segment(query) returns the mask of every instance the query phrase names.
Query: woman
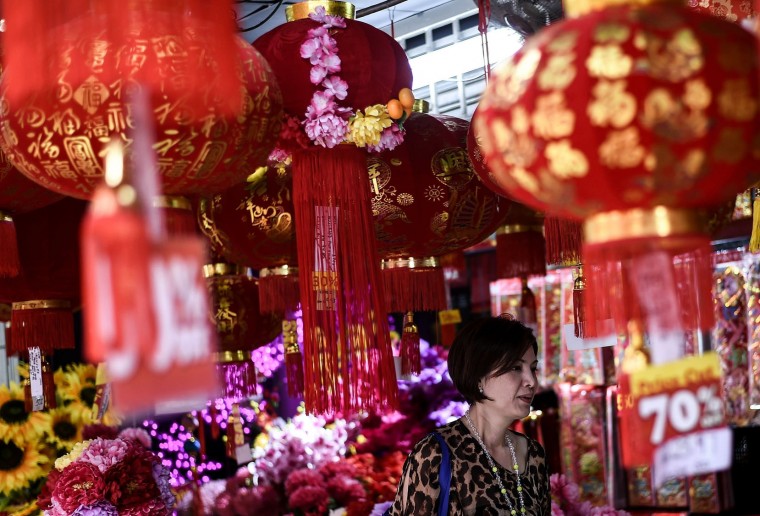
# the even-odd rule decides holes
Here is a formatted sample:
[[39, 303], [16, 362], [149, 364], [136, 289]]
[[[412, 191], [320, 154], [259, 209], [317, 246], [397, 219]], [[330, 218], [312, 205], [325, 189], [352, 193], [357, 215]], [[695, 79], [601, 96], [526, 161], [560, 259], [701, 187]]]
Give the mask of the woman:
[[[537, 442], [508, 428], [514, 421], [528, 416], [537, 385], [537, 344], [533, 331], [509, 316], [474, 321], [463, 328], [454, 341], [448, 355], [449, 372], [455, 386], [470, 404], [465, 416], [437, 429], [448, 449], [450, 464], [450, 478], [441, 478], [441, 468], [445, 452], [437, 436], [430, 434], [417, 443], [405, 463], [395, 500], [388, 513], [392, 516], [405, 515], [524, 515], [549, 516], [551, 512], [550, 491], [544, 450]], [[441, 482], [448, 483], [448, 510], [439, 511], [438, 504], [445, 503], [446, 497], [441, 491]]]

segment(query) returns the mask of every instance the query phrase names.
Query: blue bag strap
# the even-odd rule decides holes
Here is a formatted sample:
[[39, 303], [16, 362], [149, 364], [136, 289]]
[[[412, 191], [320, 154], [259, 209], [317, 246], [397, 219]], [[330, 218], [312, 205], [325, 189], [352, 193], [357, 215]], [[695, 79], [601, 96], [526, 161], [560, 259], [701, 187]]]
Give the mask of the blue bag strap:
[[452, 473], [450, 454], [449, 448], [441, 434], [434, 430], [431, 434], [436, 438], [440, 445], [442, 454], [439, 476], [440, 490], [440, 494], [438, 502], [438, 516], [447, 516], [449, 508], [449, 501], [451, 477]]

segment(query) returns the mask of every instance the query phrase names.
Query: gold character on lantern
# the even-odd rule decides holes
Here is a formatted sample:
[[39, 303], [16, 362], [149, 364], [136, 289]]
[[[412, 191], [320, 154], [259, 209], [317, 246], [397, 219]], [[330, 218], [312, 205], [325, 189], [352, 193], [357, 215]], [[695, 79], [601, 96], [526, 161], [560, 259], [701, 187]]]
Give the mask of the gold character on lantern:
[[616, 45], [598, 45], [593, 47], [586, 63], [589, 74], [593, 77], [597, 77], [611, 79], [620, 79], [628, 76], [632, 70], [633, 64], [633, 60], [629, 55], [625, 54], [620, 46]]
[[542, 138], [550, 139], [553, 138], [563, 138], [572, 134], [575, 124], [575, 116], [574, 112], [566, 107], [564, 94], [561, 92], [553, 92], [553, 93], [539, 97], [536, 102], [536, 108], [533, 114], [532, 121], [534, 134]]
[[85, 81], [74, 91], [73, 98], [78, 104], [82, 106], [87, 113], [91, 115], [97, 112], [100, 107], [106, 102], [110, 95], [107, 87], [101, 82], [94, 77], [91, 77]]
[[470, 161], [466, 154], [466, 150], [461, 148], [449, 148], [443, 149], [435, 153], [431, 160], [431, 167], [436, 178], [442, 183], [454, 189], [458, 189], [463, 187], [469, 183], [474, 177], [474, 172]]
[[54, 113], [50, 116], [50, 120], [52, 123], [52, 129], [55, 134], [70, 136], [77, 132], [81, 126], [81, 120], [74, 114], [72, 109], [70, 108], [63, 111]]
[[685, 90], [682, 98], [685, 104], [690, 108], [694, 110], [705, 110], [710, 104], [712, 99], [711, 90], [706, 85], [702, 79], [696, 79], [687, 82], [685, 85]]
[[561, 53], [568, 52], [573, 49], [576, 45], [578, 37], [578, 32], [576, 31], [569, 30], [554, 38], [550, 43], [548, 43], [546, 48], [551, 52]]
[[636, 100], [634, 96], [625, 90], [627, 85], [626, 80], [612, 81], [600, 80], [591, 91], [595, 99], [588, 104], [588, 115], [592, 124], [603, 127], [609, 125], [620, 128], [630, 124], [636, 113]]
[[96, 156], [89, 139], [83, 136], [73, 136], [64, 138], [64, 147], [71, 163], [74, 167], [82, 176], [89, 177], [100, 177], [104, 174], [100, 165], [100, 161]]
[[569, 140], [562, 140], [555, 142], [549, 143], [546, 148], [545, 154], [549, 164], [549, 171], [553, 174], [560, 178], [577, 177], [584, 177], [588, 172], [588, 161], [582, 152], [572, 147]]
[[618, 23], [610, 22], [601, 23], [594, 29], [594, 40], [599, 43], [623, 43], [630, 37], [630, 29], [627, 27]]
[[757, 102], [750, 92], [750, 87], [747, 79], [737, 79], [735, 80], [726, 80], [721, 91], [718, 96], [718, 104], [721, 115], [731, 120], [746, 122], [752, 120], [755, 116], [757, 109]]
[[573, 53], [562, 54], [554, 55], [549, 58], [546, 68], [539, 73], [538, 78], [538, 82], [539, 88], [544, 90], [553, 89], [564, 89], [571, 84], [576, 75], [576, 69], [573, 65], [576, 55]]
[[599, 157], [602, 164], [611, 168], [630, 168], [638, 166], [643, 160], [645, 152], [644, 148], [640, 145], [639, 134], [636, 127], [630, 127], [620, 131], [613, 131], [609, 132], [607, 138], [599, 147]]
[[237, 313], [230, 309], [230, 300], [227, 298], [222, 298], [219, 302], [219, 306], [216, 312], [215, 317], [217, 328], [220, 333], [228, 333], [233, 331], [237, 323]]

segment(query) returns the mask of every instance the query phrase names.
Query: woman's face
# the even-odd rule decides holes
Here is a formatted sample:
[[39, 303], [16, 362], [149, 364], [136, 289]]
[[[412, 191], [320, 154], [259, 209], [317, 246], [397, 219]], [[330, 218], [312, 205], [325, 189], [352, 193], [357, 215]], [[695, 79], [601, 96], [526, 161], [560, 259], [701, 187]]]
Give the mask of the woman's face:
[[512, 366], [510, 370], [499, 376], [488, 376], [483, 379], [482, 384], [485, 395], [494, 401], [486, 399], [481, 402], [490, 410], [498, 411], [514, 420], [523, 418], [528, 415], [537, 384], [537, 379], [536, 375], [537, 363], [536, 355], [532, 347], [529, 347], [520, 360]]

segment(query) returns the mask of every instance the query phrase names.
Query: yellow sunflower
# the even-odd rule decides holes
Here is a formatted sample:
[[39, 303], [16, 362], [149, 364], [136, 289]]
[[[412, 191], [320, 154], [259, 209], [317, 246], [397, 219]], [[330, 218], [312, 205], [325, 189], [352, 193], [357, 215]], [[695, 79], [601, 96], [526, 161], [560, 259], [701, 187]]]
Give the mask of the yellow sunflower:
[[27, 412], [25, 408], [23, 390], [18, 384], [12, 383], [10, 388], [0, 384], [0, 440], [13, 440], [20, 445], [27, 441], [34, 442], [50, 429], [51, 416], [44, 412]]
[[67, 452], [73, 448], [74, 444], [82, 440], [82, 430], [86, 420], [81, 413], [68, 407], [60, 407], [49, 411], [52, 419], [51, 426], [51, 430], [48, 435], [48, 441], [59, 449], [63, 449]]
[[36, 444], [32, 441], [22, 444], [2, 440], [0, 444], [0, 492], [7, 495], [16, 490], [22, 489], [28, 486], [34, 481], [46, 475], [48, 470], [43, 465], [49, 462], [48, 458], [37, 449]]
[[56, 381], [61, 397], [64, 402], [79, 402], [88, 407], [92, 407], [94, 401], [96, 389], [96, 366], [88, 364], [72, 364], [67, 367], [63, 375], [56, 377]]

